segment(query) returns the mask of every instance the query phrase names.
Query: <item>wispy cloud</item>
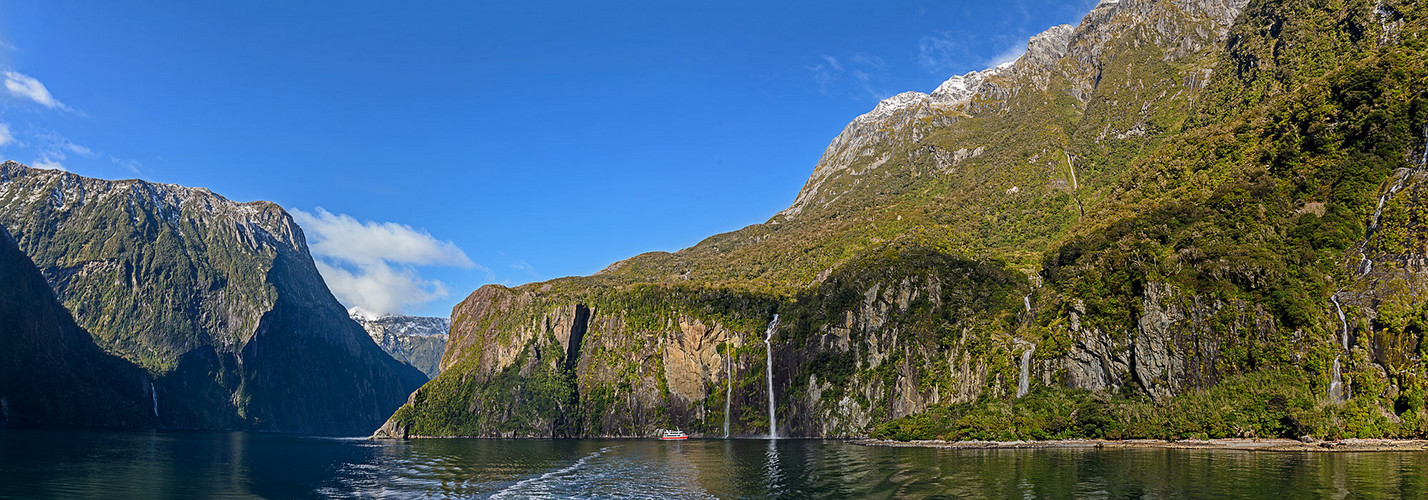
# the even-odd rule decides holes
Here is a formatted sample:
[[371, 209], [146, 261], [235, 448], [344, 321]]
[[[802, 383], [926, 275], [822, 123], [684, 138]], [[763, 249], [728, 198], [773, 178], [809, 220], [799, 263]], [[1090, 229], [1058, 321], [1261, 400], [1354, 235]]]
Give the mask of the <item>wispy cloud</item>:
[[818, 61], [804, 67], [811, 73], [820, 93], [826, 96], [833, 97], [849, 96], [857, 98], [872, 97], [878, 100], [893, 95], [878, 82], [886, 79], [886, 65], [881, 58], [866, 53], [858, 52], [842, 58], [826, 54], [820, 55]]
[[12, 132], [9, 124], [5, 123], [0, 123], [0, 147], [3, 147], [15, 144], [16, 140]]
[[326, 282], [337, 298], [350, 307], [355, 306], [378, 314], [401, 313], [413, 307], [447, 297], [447, 286], [440, 281], [424, 279], [415, 268], [419, 266], [451, 267], [483, 270], [489, 275], [489, 270], [477, 265], [453, 242], [439, 240], [423, 230], [392, 222], [360, 221], [346, 214], [334, 214], [320, 207], [312, 213], [294, 209], [292, 215], [308, 236], [310, 249]]
[[529, 275], [534, 276], [538, 276], [538, 274], [530, 264], [523, 260], [518, 260], [511, 264], [510, 263], [510, 267], [515, 270], [521, 271]]
[[4, 78], [4, 86], [10, 95], [29, 100], [51, 109], [56, 109], [68, 111], [72, 109], [56, 99], [41, 81], [35, 78], [12, 70], [5, 70], [3, 74]]
[[141, 162], [133, 159], [122, 159], [111, 156], [110, 159], [112, 163], [126, 169], [137, 176], [141, 176], [143, 175]]
[[966, 44], [960, 41], [960, 37], [949, 32], [941, 32], [934, 36], [925, 36], [920, 38], [918, 44], [918, 64], [924, 71], [937, 76], [950, 76], [964, 70], [970, 57], [970, 52]]

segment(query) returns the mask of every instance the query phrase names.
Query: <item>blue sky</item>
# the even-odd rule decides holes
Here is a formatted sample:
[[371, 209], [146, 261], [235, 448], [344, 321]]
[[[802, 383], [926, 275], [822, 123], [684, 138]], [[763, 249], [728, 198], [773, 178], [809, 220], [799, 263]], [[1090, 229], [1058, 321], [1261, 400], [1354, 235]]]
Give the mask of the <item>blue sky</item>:
[[31, 165], [55, 167], [99, 178], [131, 178], [206, 187], [237, 201], [272, 200], [295, 212], [332, 287], [347, 305], [445, 317], [453, 304], [484, 283], [514, 284], [596, 272], [610, 263], [645, 251], [683, 249], [713, 234], [764, 221], [791, 202], [825, 147], [847, 122], [886, 97], [905, 90], [930, 91], [947, 78], [1016, 57], [1029, 37], [1055, 24], [1076, 23], [1096, 3], [1092, 0], [971, 2], [513, 2], [230, 2], [0, 1], [0, 95], [0, 155]]

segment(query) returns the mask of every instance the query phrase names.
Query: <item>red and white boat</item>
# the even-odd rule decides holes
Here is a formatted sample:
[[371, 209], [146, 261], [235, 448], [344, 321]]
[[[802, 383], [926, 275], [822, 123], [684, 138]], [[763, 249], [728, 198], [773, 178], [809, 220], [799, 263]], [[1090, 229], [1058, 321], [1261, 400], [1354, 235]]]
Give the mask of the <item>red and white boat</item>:
[[675, 430], [665, 430], [660, 438], [662, 440], [684, 440], [688, 439], [686, 432]]

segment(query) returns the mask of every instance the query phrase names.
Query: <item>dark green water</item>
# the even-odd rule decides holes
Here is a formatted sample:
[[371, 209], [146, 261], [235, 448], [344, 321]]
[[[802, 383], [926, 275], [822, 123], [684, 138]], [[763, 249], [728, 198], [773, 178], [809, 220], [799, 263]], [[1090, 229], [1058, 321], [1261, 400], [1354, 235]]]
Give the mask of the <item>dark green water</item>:
[[696, 440], [680, 443], [637, 440], [527, 441], [489, 440], [424, 440], [381, 442], [244, 433], [104, 432], [0, 429], [0, 497], [34, 498], [686, 498], [1428, 498], [1428, 453], [1305, 454], [1163, 450], [1000, 450], [962, 451], [863, 447], [835, 441], [738, 441]]

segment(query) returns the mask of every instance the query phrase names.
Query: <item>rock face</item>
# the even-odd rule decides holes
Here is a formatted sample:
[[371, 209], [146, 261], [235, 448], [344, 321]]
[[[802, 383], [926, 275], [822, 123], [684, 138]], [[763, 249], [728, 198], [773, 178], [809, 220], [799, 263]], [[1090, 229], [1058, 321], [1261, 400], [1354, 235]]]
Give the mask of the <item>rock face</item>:
[[[1056, 26], [1029, 41], [1027, 54], [1009, 65], [952, 77], [931, 93], [899, 93], [853, 121], [830, 144], [792, 205], [767, 222], [712, 237], [680, 252], [635, 255], [594, 275], [513, 287], [483, 286], [454, 309], [442, 374], [424, 386], [384, 425], [384, 435], [553, 436], [648, 436], [665, 427], [716, 436], [752, 436], [768, 433], [770, 379], [780, 436], [863, 436], [881, 424], [958, 405], [1003, 408], [975, 425], [993, 427], [1028, 416], [996, 405], [1051, 394], [1099, 403], [1061, 416], [1107, 415], [1121, 407], [1203, 405], [1209, 391], [1238, 386], [1247, 405], [1303, 411], [1222, 433], [1300, 432], [1312, 416], [1329, 428], [1365, 414], [1359, 433], [1415, 433], [1428, 375], [1421, 353], [1428, 244], [1419, 193], [1428, 163], [1428, 104], [1417, 98], [1428, 75], [1422, 44], [1394, 45], [1424, 31], [1428, 10], [1407, 1], [1231, 0], [1125, 0], [1100, 2], [1077, 26]], [[1343, 364], [1353, 412], [1322, 398], [1334, 363]], [[1200, 435], [1219, 423], [1191, 421], [1175, 435]], [[781, 319], [766, 349], [763, 332], [776, 313]], [[1263, 375], [1285, 385], [1266, 388], [1253, 377]], [[1330, 305], [1340, 302], [1348, 312], [1341, 324]]]
[[351, 318], [359, 323], [376, 344], [395, 359], [412, 366], [423, 372], [429, 378], [433, 378], [440, 373], [440, 361], [445, 349], [447, 336], [450, 329], [450, 322], [447, 318], [421, 317], [401, 315], [374, 315], [357, 308], [352, 308], [348, 311]]
[[0, 291], [0, 424], [76, 426], [143, 427], [158, 425], [158, 417], [151, 411], [152, 381], [144, 371], [126, 361], [102, 351], [58, 302], [37, 268], [18, 248], [8, 232], [0, 228]]
[[0, 221], [11, 229], [21, 249], [35, 261], [58, 298], [99, 345], [147, 369], [155, 379], [161, 425], [181, 428], [244, 429], [330, 434], [363, 434], [373, 430], [424, 378], [414, 369], [396, 361], [378, 348], [328, 291], [310, 256], [301, 230], [280, 207], [267, 202], [236, 203], [203, 189], [135, 181], [105, 181], [57, 171], [37, 170], [10, 161], [0, 166]]

